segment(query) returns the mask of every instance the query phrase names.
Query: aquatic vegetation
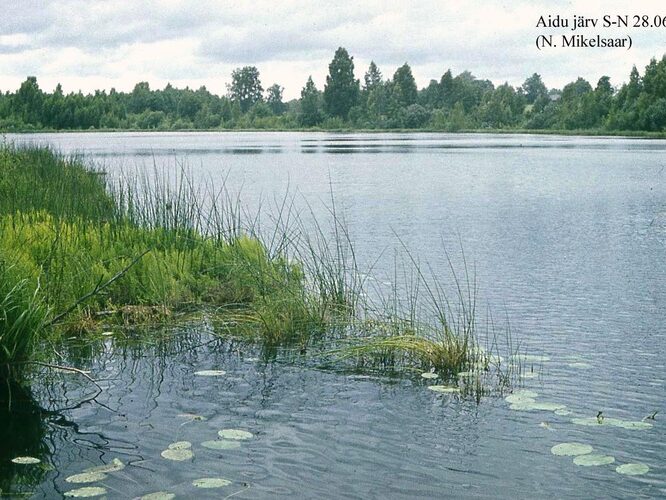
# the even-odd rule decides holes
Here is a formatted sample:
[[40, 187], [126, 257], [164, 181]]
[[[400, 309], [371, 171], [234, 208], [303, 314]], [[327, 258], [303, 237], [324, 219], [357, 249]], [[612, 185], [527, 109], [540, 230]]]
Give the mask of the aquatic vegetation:
[[85, 483], [96, 482], [101, 480], [106, 479], [107, 475], [103, 472], [96, 471], [94, 472], [85, 472], [73, 475], [66, 478], [65, 481], [71, 483]]
[[442, 385], [431, 385], [427, 387], [429, 390], [440, 393], [460, 393], [461, 389], [459, 387]]
[[28, 465], [37, 464], [41, 462], [41, 460], [35, 457], [25, 456], [19, 456], [21, 457], [16, 457], [11, 460], [12, 463], [23, 465]]
[[93, 467], [85, 469], [83, 472], [88, 473], [109, 473], [119, 471], [125, 469], [125, 465], [119, 458], [114, 458], [111, 463], [103, 465]]
[[639, 421], [628, 421], [615, 418], [605, 417], [601, 418], [597, 417], [584, 417], [582, 418], [576, 418], [572, 419], [573, 424], [588, 426], [611, 426], [634, 430], [644, 430], [652, 428], [654, 426], [650, 423]]
[[598, 466], [611, 464], [615, 462], [615, 458], [611, 456], [599, 454], [583, 454], [575, 457], [573, 463], [580, 466]]
[[230, 485], [232, 481], [223, 478], [215, 477], [205, 477], [207, 478], [202, 478], [192, 481], [193, 486], [206, 489], [211, 488], [218, 488]]
[[559, 416], [567, 416], [571, 414], [572, 412], [569, 410], [565, 408], [566, 409], [558, 409], [554, 411], [555, 414]]
[[616, 467], [616, 471], [620, 474], [629, 475], [642, 475], [647, 473], [650, 469], [648, 465], [640, 463], [628, 463]]
[[180, 441], [169, 444], [167, 449], [161, 452], [161, 456], [166, 459], [176, 461], [183, 461], [191, 459], [195, 456], [194, 455], [191, 449], [192, 444], [187, 441]]
[[421, 374], [421, 377], [425, 379], [436, 379], [440, 376], [439, 375], [433, 372], [425, 372]]
[[[487, 325], [485, 350], [481, 345], [476, 316], [477, 285], [465, 262], [462, 279], [452, 270], [455, 301], [446, 297], [440, 280], [427, 276], [406, 247], [407, 263], [401, 273], [411, 276], [406, 299], [398, 298], [399, 285], [395, 282], [389, 298], [380, 289], [375, 303], [368, 298], [365, 275], [359, 273], [350, 237], [332, 202], [330, 229], [299, 219], [287, 198], [279, 208], [270, 231], [261, 230], [257, 217], [243, 218], [239, 200], [210, 185], [195, 186], [184, 171], [173, 174], [156, 169], [152, 175], [111, 177], [83, 164], [82, 158], [66, 159], [46, 149], [0, 146], [0, 348], [0, 366], [10, 367], [17, 374], [34, 359], [34, 345], [48, 337], [92, 334], [97, 336], [135, 326], [172, 322], [187, 311], [202, 310], [222, 325], [222, 333], [261, 343], [270, 352], [284, 347], [305, 355], [312, 349], [326, 357], [355, 362], [359, 367], [428, 372], [423, 378], [455, 378], [460, 371], [472, 373], [462, 380], [463, 393], [481, 396], [491, 387], [507, 387], [511, 381], [511, 369], [501, 364], [494, 325]], [[211, 369], [194, 372], [198, 376], [224, 376], [224, 370]], [[334, 350], [322, 350], [323, 345], [334, 345]], [[418, 290], [426, 290], [423, 301]]]
[[222, 376], [226, 375], [226, 371], [222, 370], [202, 370], [194, 372], [195, 375], [200, 376], [214, 377], [218, 376]]
[[247, 431], [236, 429], [223, 429], [218, 432], [218, 434], [221, 438], [229, 440], [245, 440], [253, 438], [253, 434]]
[[575, 456], [589, 454], [593, 451], [593, 447], [591, 445], [574, 442], [569, 442], [565, 443], [561, 443], [552, 447], [550, 452], [555, 455], [562, 456]]
[[566, 408], [566, 405], [561, 404], [557, 403], [547, 402], [542, 402], [534, 400], [531, 401], [527, 400], [523, 400], [523, 401], [512, 403], [509, 408], [512, 410], [523, 411], [530, 411], [534, 410], [547, 411], [553, 411], [560, 410]]
[[164, 491], [158, 491], [160, 492], [155, 492], [144, 495], [140, 497], [140, 500], [170, 500], [174, 499], [177, 495]]
[[83, 487], [77, 489], [71, 490], [64, 493], [64, 497], [72, 497], [83, 498], [94, 497], [104, 495], [108, 492], [104, 487]]
[[219, 439], [217, 440], [211, 440], [202, 442], [201, 445], [206, 448], [214, 450], [225, 450], [238, 449], [242, 446], [238, 440]]

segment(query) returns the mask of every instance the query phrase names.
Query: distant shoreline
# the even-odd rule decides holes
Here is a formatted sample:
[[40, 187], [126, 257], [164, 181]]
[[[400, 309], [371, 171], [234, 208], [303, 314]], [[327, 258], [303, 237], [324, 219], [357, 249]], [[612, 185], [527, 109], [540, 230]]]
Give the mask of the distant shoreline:
[[459, 135], [480, 134], [495, 135], [543, 135], [622, 138], [653, 139], [666, 139], [666, 132], [630, 131], [584, 130], [538, 130], [516, 129], [474, 129], [455, 131], [449, 131], [438, 129], [369, 129], [347, 128], [328, 129], [316, 127], [308, 128], [224, 128], [202, 129], [177, 129], [173, 130], [161, 129], [45, 129], [19, 130], [0, 130], [0, 136], [10, 134], [24, 135], [46, 133], [58, 134], [75, 133], [184, 133], [206, 133], [215, 132], [220, 133], [251, 132], [255, 133], [264, 132], [300, 132], [323, 133], [368, 134], [394, 133], [413, 134], [425, 133]]

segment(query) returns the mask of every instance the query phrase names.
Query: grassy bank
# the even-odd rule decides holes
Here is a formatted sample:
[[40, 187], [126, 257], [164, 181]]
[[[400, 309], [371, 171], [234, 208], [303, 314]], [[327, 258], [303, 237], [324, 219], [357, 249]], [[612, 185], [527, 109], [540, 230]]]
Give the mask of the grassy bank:
[[38, 354], [43, 340], [54, 336], [100, 332], [101, 325], [170, 322], [183, 311], [210, 310], [238, 334], [272, 345], [288, 345], [303, 353], [315, 342], [323, 344], [331, 357], [347, 359], [364, 366], [418, 370], [434, 369], [455, 376], [460, 371], [474, 369], [485, 372], [494, 358], [477, 347], [474, 307], [476, 294], [467, 277], [453, 308], [436, 284], [430, 283], [417, 268], [412, 274], [412, 290], [424, 288], [426, 306], [417, 305], [417, 293], [402, 301], [396, 296], [372, 305], [368, 302], [345, 229], [335, 219], [331, 230], [315, 225], [308, 230], [283, 207], [274, 219], [274, 229], [263, 238], [254, 223], [243, 222], [238, 200], [222, 190], [194, 187], [183, 174], [171, 179], [159, 174], [148, 178], [126, 177], [109, 183], [104, 173], [87, 167], [80, 160], [63, 158], [47, 149], [0, 147], [0, 364], [4, 377], [20, 378], [23, 370]]

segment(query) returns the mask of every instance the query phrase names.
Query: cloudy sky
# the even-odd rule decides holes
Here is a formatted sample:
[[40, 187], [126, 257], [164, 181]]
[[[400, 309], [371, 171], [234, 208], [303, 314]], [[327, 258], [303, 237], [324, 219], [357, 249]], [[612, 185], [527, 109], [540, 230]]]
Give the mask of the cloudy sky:
[[66, 91], [108, 89], [130, 90], [137, 81], [148, 81], [154, 89], [169, 82], [178, 87], [206, 85], [214, 93], [225, 93], [233, 68], [246, 65], [257, 65], [265, 88], [276, 82], [285, 87], [286, 98], [297, 97], [309, 74], [322, 89], [328, 65], [337, 46], [344, 46], [354, 57], [357, 78], [361, 78], [372, 59], [387, 77], [401, 64], [409, 61], [420, 87], [450, 68], [455, 74], [467, 69], [478, 77], [519, 85], [533, 72], [540, 73], [548, 87], [560, 87], [580, 75], [594, 83], [604, 74], [616, 85], [625, 81], [633, 63], [642, 70], [652, 57], [661, 57], [666, 51], [666, 28], [586, 30], [584, 35], [633, 36], [633, 49], [535, 49], [535, 37], [540, 34], [558, 34], [566, 31], [537, 29], [538, 16], [609, 15], [666, 15], [666, 5], [662, 0], [604, 1], [598, 0], [546, 1], [416, 0], [339, 0], [335, 1], [265, 0], [243, 1], [215, 0], [0, 0], [0, 90], [15, 90], [27, 75], [36, 75], [41, 88], [51, 91], [59, 81]]

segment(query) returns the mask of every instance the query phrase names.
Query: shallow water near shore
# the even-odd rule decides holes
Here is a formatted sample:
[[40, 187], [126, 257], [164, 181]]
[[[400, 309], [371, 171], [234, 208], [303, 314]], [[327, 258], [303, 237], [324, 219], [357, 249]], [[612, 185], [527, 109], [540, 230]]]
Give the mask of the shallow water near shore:
[[[118, 458], [127, 466], [90, 485], [105, 487], [109, 498], [131, 498], [164, 489], [180, 497], [247, 498], [301, 497], [348, 498], [480, 497], [485, 498], [590, 497], [616, 498], [666, 496], [666, 365], [661, 354], [666, 351], [666, 141], [611, 138], [422, 134], [212, 133], [69, 133], [8, 136], [12, 141], [48, 143], [64, 153], [81, 152], [113, 175], [121, 170], [175, 169], [185, 163], [196, 182], [225, 179], [229, 191], [240, 190], [251, 211], [291, 191], [310, 204], [318, 218], [325, 219], [331, 191], [351, 233], [362, 268], [373, 263], [378, 283], [390, 281], [398, 235], [423, 262], [428, 261], [451, 289], [444, 249], [451, 253], [454, 267], [461, 268], [460, 246], [475, 270], [483, 305], [490, 305], [496, 318], [509, 318], [514, 343], [534, 357], [525, 362], [536, 376], [524, 379], [524, 387], [537, 393], [536, 401], [566, 405], [571, 414], [559, 415], [547, 410], [513, 410], [502, 397], [484, 398], [481, 403], [427, 390], [429, 380], [346, 373], [299, 362], [266, 361], [250, 347], [215, 339], [204, 324], [177, 330], [171, 339], [130, 347], [111, 336], [85, 349], [65, 348], [68, 363], [88, 371], [105, 389], [95, 402], [41, 416], [30, 404], [18, 433], [30, 433], [35, 439], [10, 439], [1, 460], [38, 453], [42, 465], [1, 465], [0, 486], [4, 491], [28, 491], [47, 499], [81, 486], [68, 483], [65, 478]], [[60, 373], [48, 387], [35, 383], [37, 404], [50, 410], [75, 405], [95, 389], [80, 375]], [[584, 467], [551, 452], [552, 446], [568, 442], [589, 443], [597, 454], [615, 457], [612, 464]], [[573, 418], [594, 418], [600, 410], [605, 418], [637, 422], [661, 409], [646, 429], [574, 424]], [[220, 429], [244, 430], [253, 434], [236, 449], [213, 450], [200, 443], [217, 439]], [[176, 441], [191, 441], [193, 459], [172, 462], [160, 454]], [[191, 482], [204, 477], [222, 477], [232, 484], [211, 490], [197, 489]], [[649, 472], [634, 477], [617, 473], [616, 467], [630, 463], [647, 464]], [[224, 370], [221, 376], [196, 376], [200, 370]]]

